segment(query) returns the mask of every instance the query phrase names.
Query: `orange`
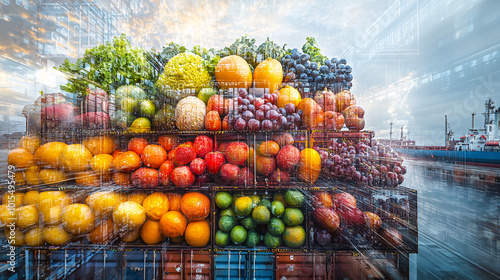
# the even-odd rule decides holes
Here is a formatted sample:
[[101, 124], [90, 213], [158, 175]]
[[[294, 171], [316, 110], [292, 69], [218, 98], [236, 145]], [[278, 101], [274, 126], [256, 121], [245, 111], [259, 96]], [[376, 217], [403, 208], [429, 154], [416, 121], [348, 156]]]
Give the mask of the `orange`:
[[156, 192], [149, 195], [144, 199], [143, 204], [142, 204], [146, 212], [147, 217], [154, 220], [159, 220], [165, 213], [169, 211], [169, 203], [167, 195], [163, 193], [159, 192]]
[[100, 178], [98, 174], [92, 171], [83, 171], [85, 172], [81, 172], [75, 173], [75, 178], [76, 184], [84, 186], [91, 186], [95, 187], [100, 185]]
[[115, 207], [113, 214], [113, 220], [116, 227], [122, 231], [132, 231], [141, 227], [146, 219], [145, 209], [139, 204], [135, 202], [131, 201], [127, 201], [122, 203]]
[[141, 159], [146, 166], [149, 167], [158, 169], [162, 163], [167, 159], [167, 153], [164, 148], [158, 145], [149, 145], [144, 148], [142, 152]]
[[141, 165], [141, 160], [138, 154], [132, 151], [128, 151], [116, 155], [113, 160], [113, 165], [117, 171], [124, 172], [130, 172], [140, 167]]
[[21, 229], [26, 229], [33, 226], [37, 225], [39, 220], [39, 214], [37, 209], [35, 205], [27, 205], [29, 206], [24, 206], [16, 209], [16, 220], [17, 218], [16, 225]]
[[102, 220], [89, 234], [89, 239], [91, 243], [95, 243], [100, 244], [108, 242], [112, 240], [114, 231], [113, 228], [114, 226], [111, 218], [110, 218], [106, 220]]
[[40, 192], [38, 196], [38, 203], [37, 205], [40, 212], [48, 210], [50, 210], [51, 207], [58, 206], [64, 207], [70, 204], [71, 204], [72, 200], [70, 196], [69, 196], [63, 191], [43, 191], [45, 192]]
[[303, 110], [302, 123], [310, 128], [317, 128], [323, 125], [324, 117], [323, 109], [311, 98], [304, 98], [298, 105], [296, 110]]
[[147, 244], [153, 244], [158, 243], [162, 241], [163, 237], [161, 233], [160, 226], [159, 222], [147, 219], [144, 223], [140, 231], [140, 235], [143, 241]]
[[23, 205], [34, 205], [38, 204], [39, 192], [40, 191], [27, 191], [23, 197]]
[[267, 58], [267, 59], [258, 64], [254, 71], [253, 75], [253, 79], [257, 88], [268, 88], [270, 93], [274, 92], [281, 85], [283, 78], [283, 71], [281, 63], [277, 60], [272, 58]]
[[111, 155], [107, 154], [96, 154], [90, 161], [90, 166], [93, 171], [99, 174], [106, 174], [112, 171], [113, 165], [112, 167], [113, 158]]
[[167, 194], [169, 201], [169, 211], [181, 211], [181, 201], [182, 195], [177, 193], [169, 193]]
[[278, 95], [277, 106], [280, 108], [285, 108], [286, 104], [291, 103], [293, 103], [296, 108], [299, 104], [301, 100], [301, 96], [298, 90], [290, 86], [285, 86], [285, 87], [279, 90]]
[[137, 230], [130, 231], [123, 233], [122, 233], [120, 237], [122, 241], [127, 242], [133, 242], [137, 240], [140, 236], [140, 229], [135, 229]]
[[56, 169], [42, 169], [39, 174], [39, 177], [43, 184], [50, 184], [59, 183], [69, 180], [64, 172]]
[[235, 55], [231, 55], [223, 58], [219, 61], [216, 67], [215, 71], [215, 75], [216, 79], [219, 84], [219, 88], [223, 89], [230, 88], [248, 88], [252, 83], [252, 73], [250, 68], [248, 64], [242, 57]]
[[58, 246], [67, 243], [70, 238], [70, 233], [69, 235], [62, 227], [58, 226], [49, 226], [44, 228], [43, 233], [43, 239], [48, 243], [51, 245]]
[[71, 144], [64, 147], [59, 156], [61, 167], [65, 170], [73, 172], [85, 171], [87, 169], [89, 162], [92, 157], [92, 153], [83, 145], [79, 144]]
[[356, 101], [354, 97], [351, 92], [345, 90], [335, 95], [336, 107], [336, 111], [341, 113], [342, 112], [347, 108], [352, 105], [356, 105]]
[[133, 192], [135, 193], [130, 193], [128, 196], [128, 200], [136, 202], [142, 205], [144, 200], [148, 196], [147, 193], [143, 192]]
[[43, 145], [36, 150], [34, 157], [36, 162], [43, 166], [48, 165], [53, 168], [57, 168], [60, 166], [60, 162], [59, 157], [62, 151], [67, 145], [67, 144], [60, 142], [50, 142]]
[[88, 231], [94, 228], [94, 214], [90, 207], [84, 204], [75, 203], [67, 206], [63, 209], [62, 216], [62, 221], [67, 231], [74, 234], [80, 234]]
[[61, 216], [63, 207], [59, 206], [53, 206], [46, 208], [40, 210], [40, 214], [42, 215], [44, 224], [60, 224], [61, 220]]
[[9, 224], [9, 219], [15, 218], [15, 211], [10, 211], [9, 207], [8, 206], [4, 204], [5, 205], [0, 205], [0, 227], [4, 227], [8, 222]]
[[186, 228], [184, 235], [186, 241], [190, 246], [195, 247], [203, 247], [207, 245], [210, 240], [210, 227], [208, 221], [203, 220], [201, 221], [194, 221], [189, 223]]
[[329, 208], [331, 208], [333, 205], [333, 200], [331, 195], [327, 192], [323, 191], [324, 192], [315, 192], [312, 197], [314, 206], [317, 207], [323, 206]]
[[115, 184], [123, 186], [127, 186], [131, 184], [131, 174], [126, 172], [115, 172], [117, 173], [113, 173], [112, 177]]
[[14, 173], [14, 177], [15, 185], [17, 186], [21, 186], [26, 184], [25, 176], [23, 172], [21, 171], [15, 171]]
[[39, 172], [40, 172], [40, 168], [38, 165], [34, 164], [35, 165], [32, 165], [25, 170], [25, 178], [27, 182], [28, 185], [36, 185], [40, 184], [40, 180], [38, 176]]
[[41, 139], [37, 136], [24, 136], [19, 140], [18, 145], [18, 147], [27, 149], [31, 154], [34, 154], [37, 149], [41, 146]]
[[209, 198], [205, 195], [201, 193], [195, 192], [190, 192], [183, 195], [181, 199], [181, 210], [184, 215], [191, 221], [195, 221], [204, 220], [209, 215], [210, 211], [210, 202]]
[[27, 231], [25, 235], [25, 243], [30, 246], [40, 246], [44, 244], [43, 233], [43, 228], [41, 227], [36, 227]]
[[306, 148], [300, 152], [299, 168], [298, 173], [299, 178], [304, 181], [312, 185], [316, 182], [319, 176], [321, 169], [321, 159], [319, 153], [315, 150], [311, 148]]
[[158, 141], [159, 145], [161, 146], [168, 152], [177, 147], [179, 143], [178, 142], [178, 137], [176, 136], [169, 135], [159, 136]]
[[142, 153], [144, 149], [148, 144], [148, 142], [147, 140], [143, 138], [135, 137], [136, 138], [132, 138], [128, 143], [128, 150], [134, 152], [140, 156]]
[[159, 222], [160, 224], [160, 228], [162, 232], [166, 237], [171, 238], [176, 238], [184, 235], [185, 230], [187, 225], [187, 221], [185, 217], [181, 212], [177, 211], [169, 211], [162, 216]]
[[93, 155], [102, 154], [110, 154], [116, 149], [117, 145], [114, 139], [110, 136], [104, 135], [106, 136], [98, 136], [85, 138], [82, 142], [82, 143]]
[[32, 165], [34, 161], [34, 157], [30, 152], [30, 151], [24, 148], [15, 148], [9, 152], [8, 158], [7, 160], [9, 165], [13, 165], [17, 168], [27, 168], [31, 165]]
[[3, 196], [2, 200], [2, 204], [4, 205], [8, 205], [8, 204], [12, 203], [14, 204], [10, 206], [15, 206], [15, 208], [17, 208], [21, 206], [23, 202], [24, 193], [18, 192], [14, 192], [12, 195], [10, 192], [6, 192]]
[[111, 191], [101, 191], [90, 194], [86, 199], [85, 203], [94, 211], [97, 216], [106, 216], [112, 213], [114, 208], [121, 203], [127, 201], [127, 196], [123, 194], [117, 192]]
[[259, 146], [259, 150], [260, 154], [264, 156], [273, 157], [277, 155], [280, 150], [279, 144], [274, 141], [270, 140], [264, 142]]

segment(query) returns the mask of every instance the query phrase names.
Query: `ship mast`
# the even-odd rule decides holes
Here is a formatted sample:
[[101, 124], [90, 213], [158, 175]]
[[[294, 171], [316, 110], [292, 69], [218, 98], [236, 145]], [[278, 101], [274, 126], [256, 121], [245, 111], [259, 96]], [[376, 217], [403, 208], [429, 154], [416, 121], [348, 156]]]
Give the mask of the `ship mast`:
[[474, 129], [474, 121], [476, 113], [474, 111], [472, 114], [472, 129]]
[[492, 114], [494, 114], [494, 110], [495, 108], [493, 100], [490, 98], [488, 98], [485, 103], [485, 111], [486, 112], [482, 113], [485, 117], [484, 127], [486, 128], [486, 124], [487, 125], [491, 123], [490, 116]]

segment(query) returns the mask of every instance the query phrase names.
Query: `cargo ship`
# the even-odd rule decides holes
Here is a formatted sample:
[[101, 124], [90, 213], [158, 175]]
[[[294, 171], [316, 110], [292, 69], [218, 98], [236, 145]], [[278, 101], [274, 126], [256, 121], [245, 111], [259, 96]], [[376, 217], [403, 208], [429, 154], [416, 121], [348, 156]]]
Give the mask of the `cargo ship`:
[[443, 161], [461, 164], [491, 167], [500, 168], [500, 138], [499, 134], [500, 126], [500, 108], [495, 108], [493, 100], [490, 97], [485, 103], [485, 112], [483, 113], [485, 120], [483, 128], [474, 128], [474, 112], [472, 115], [472, 126], [467, 134], [463, 135], [459, 140], [451, 140], [452, 132], [448, 130], [448, 124], [445, 115], [445, 124], [446, 146], [416, 146], [414, 141], [405, 140], [402, 135], [399, 141], [395, 141], [384, 139], [378, 140], [383, 143], [389, 142], [397, 152], [409, 158], [421, 158], [439, 161]]

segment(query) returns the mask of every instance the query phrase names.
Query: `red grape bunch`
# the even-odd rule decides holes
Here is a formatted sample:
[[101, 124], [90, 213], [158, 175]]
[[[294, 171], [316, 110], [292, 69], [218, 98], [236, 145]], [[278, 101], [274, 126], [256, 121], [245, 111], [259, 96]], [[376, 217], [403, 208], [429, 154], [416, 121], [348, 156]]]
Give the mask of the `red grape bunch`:
[[253, 95], [248, 93], [246, 89], [240, 88], [237, 94], [233, 99], [235, 109], [229, 114], [229, 126], [238, 131], [249, 131], [253, 132], [260, 131], [278, 131], [287, 126], [286, 113], [284, 109], [278, 108], [276, 104], [278, 97], [276, 93], [267, 93], [260, 97], [256, 97]]

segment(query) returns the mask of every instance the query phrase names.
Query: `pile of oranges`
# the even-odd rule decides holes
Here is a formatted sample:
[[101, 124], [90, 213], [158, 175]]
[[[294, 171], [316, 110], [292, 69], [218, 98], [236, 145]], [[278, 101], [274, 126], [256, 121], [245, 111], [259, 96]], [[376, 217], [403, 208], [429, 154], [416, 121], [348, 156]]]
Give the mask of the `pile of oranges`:
[[[91, 243], [101, 244], [110, 243], [118, 239], [124, 242], [134, 242], [140, 238], [147, 244], [156, 244], [168, 239], [173, 243], [181, 243], [185, 241], [191, 247], [204, 247], [210, 242], [210, 225], [207, 219], [210, 212], [210, 199], [204, 194], [197, 192], [188, 192], [184, 194], [156, 192], [151, 193], [141, 192], [134, 192], [126, 194], [109, 190], [95, 192], [83, 198], [78, 192], [50, 191], [29, 191], [25, 193], [17, 192], [13, 194], [7, 193], [3, 196], [0, 208], [0, 227], [4, 227], [13, 219], [16, 225], [14, 245], [42, 246], [46, 244], [60, 246], [82, 237], [88, 238]], [[6, 235], [10, 236], [10, 229], [6, 228]], [[13, 211], [8, 207], [15, 207]]]

